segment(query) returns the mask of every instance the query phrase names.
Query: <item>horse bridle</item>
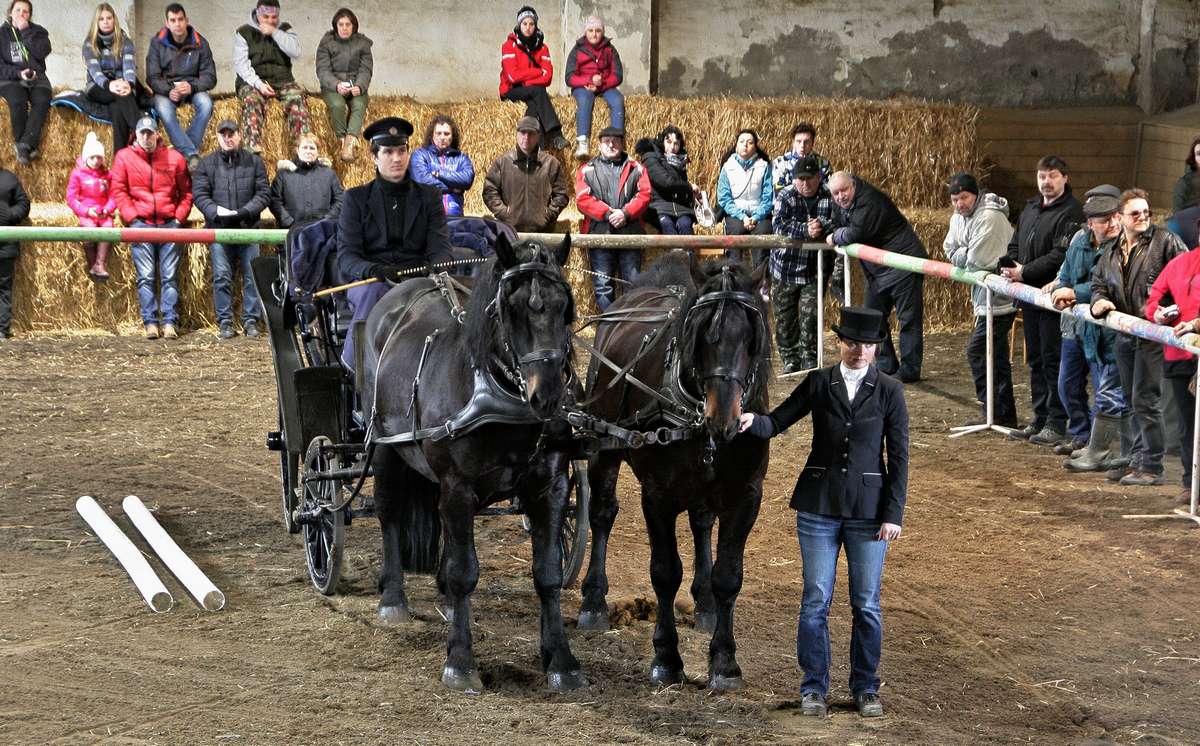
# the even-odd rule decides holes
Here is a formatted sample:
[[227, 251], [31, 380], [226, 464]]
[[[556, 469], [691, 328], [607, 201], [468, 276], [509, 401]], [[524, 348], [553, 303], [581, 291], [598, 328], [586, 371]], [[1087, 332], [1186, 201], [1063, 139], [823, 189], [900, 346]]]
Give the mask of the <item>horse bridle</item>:
[[520, 372], [522, 366], [541, 362], [560, 363], [564, 369], [569, 368], [570, 337], [568, 336], [561, 349], [549, 348], [537, 349], [518, 355], [511, 342], [511, 333], [504, 312], [506, 289], [510, 281], [525, 275], [543, 276], [554, 284], [562, 283], [561, 272], [557, 266], [541, 262], [527, 262], [515, 266], [504, 271], [497, 285], [496, 295], [489, 303], [486, 309], [488, 315], [495, 318], [500, 328], [505, 352], [510, 360], [498, 360], [499, 365], [504, 374], [518, 389], [523, 399], [527, 400], [527, 392], [524, 379]]
[[[746, 310], [754, 321], [756, 337], [752, 345], [751, 363], [744, 375], [727, 366], [717, 366], [698, 373], [694, 368], [689, 369], [695, 381], [701, 384], [708, 380], [716, 378], [731, 381], [742, 387], [741, 403], [743, 408], [756, 382], [759, 362], [757, 358], [757, 346], [765, 343], [767, 331], [765, 319], [753, 295], [748, 292], [724, 289], [707, 293], [698, 297], [684, 317], [682, 327], [685, 333], [690, 333], [691, 328], [696, 322], [694, 316], [698, 310], [715, 305], [718, 307], [709, 323], [714, 323], [725, 312], [726, 304], [735, 304]], [[703, 403], [689, 392], [680, 379], [675, 388], [697, 408], [703, 408]], [[685, 368], [681, 365], [676, 369], [680, 374]], [[696, 333], [705, 333], [696, 329]]]

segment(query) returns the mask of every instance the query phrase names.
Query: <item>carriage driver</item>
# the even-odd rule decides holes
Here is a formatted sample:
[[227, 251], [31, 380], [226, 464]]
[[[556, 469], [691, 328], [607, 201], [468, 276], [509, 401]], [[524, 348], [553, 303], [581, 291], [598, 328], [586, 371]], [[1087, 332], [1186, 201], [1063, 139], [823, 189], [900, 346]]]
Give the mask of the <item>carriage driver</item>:
[[[337, 239], [337, 263], [344, 283], [374, 278], [380, 281], [349, 289], [346, 295], [355, 321], [365, 320], [371, 309], [391, 288], [393, 283], [423, 273], [400, 274], [406, 271], [452, 259], [446, 219], [438, 190], [434, 187], [416, 183], [409, 176], [410, 151], [408, 141], [414, 130], [413, 125], [401, 117], [388, 117], [376, 121], [364, 130], [364, 137], [369, 143], [377, 169], [376, 178], [369, 183], [346, 191], [339, 219]], [[347, 365], [353, 366], [352, 339], [347, 339], [342, 356]]]

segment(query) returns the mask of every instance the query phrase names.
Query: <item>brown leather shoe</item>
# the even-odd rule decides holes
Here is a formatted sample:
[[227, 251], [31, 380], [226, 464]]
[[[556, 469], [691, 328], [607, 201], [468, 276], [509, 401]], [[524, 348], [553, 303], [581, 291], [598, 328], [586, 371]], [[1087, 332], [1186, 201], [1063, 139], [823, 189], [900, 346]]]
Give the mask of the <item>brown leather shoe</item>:
[[341, 160], [345, 162], [353, 162], [356, 157], [356, 152], [358, 141], [354, 135], [347, 134], [342, 139], [342, 147], [340, 153]]

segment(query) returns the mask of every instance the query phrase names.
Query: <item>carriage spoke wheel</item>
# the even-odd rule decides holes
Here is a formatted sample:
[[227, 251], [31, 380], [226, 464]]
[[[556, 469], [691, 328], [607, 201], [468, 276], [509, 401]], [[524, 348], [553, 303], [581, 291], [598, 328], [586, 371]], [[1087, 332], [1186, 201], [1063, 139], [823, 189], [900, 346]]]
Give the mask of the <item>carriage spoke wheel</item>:
[[560, 539], [560, 547], [563, 566], [562, 577], [562, 588], [568, 588], [575, 583], [581, 571], [587, 550], [590, 525], [588, 515], [590, 499], [590, 488], [587, 478], [587, 460], [577, 460], [571, 462], [570, 467], [568, 491], [568, 503], [564, 510]]
[[[299, 481], [299, 455], [290, 451], [285, 440], [280, 451], [281, 473], [282, 513], [284, 526], [289, 534], [298, 534], [302, 528], [295, 522], [293, 514], [298, 505], [297, 489]], [[284, 431], [282, 410], [278, 414], [279, 431], [286, 438]]]
[[[319, 517], [304, 523], [302, 529], [310, 578], [315, 588], [324, 595], [333, 595], [340, 575], [344, 545], [345, 525], [345, 509], [334, 512], [321, 511]], [[309, 481], [303, 485], [300, 509], [302, 513], [310, 514], [318, 507], [335, 505], [341, 502], [341, 482], [337, 480]], [[331, 458], [327, 449], [332, 443], [328, 437], [318, 436], [311, 441], [306, 451], [304, 472], [306, 476], [326, 472], [336, 467], [336, 460]]]

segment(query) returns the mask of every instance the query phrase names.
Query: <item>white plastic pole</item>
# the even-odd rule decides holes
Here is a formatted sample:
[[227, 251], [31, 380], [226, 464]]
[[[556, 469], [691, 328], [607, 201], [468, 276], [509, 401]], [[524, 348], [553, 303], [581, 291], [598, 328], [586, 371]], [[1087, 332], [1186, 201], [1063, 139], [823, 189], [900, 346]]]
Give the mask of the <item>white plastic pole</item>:
[[994, 425], [994, 320], [992, 304], [992, 289], [985, 287], [986, 315], [986, 390], [985, 394], [986, 410], [986, 423], [989, 429]]
[[202, 607], [210, 611], [220, 610], [225, 605], [225, 596], [205, 575], [200, 569], [180, 548], [161, 526], [136, 495], [128, 495], [121, 505], [128, 516], [160, 558]]
[[823, 368], [824, 332], [824, 280], [823, 265], [825, 250], [813, 252], [817, 262], [817, 293], [816, 348], [816, 365], [818, 369]]
[[[1198, 511], [1198, 495], [1200, 495], [1200, 467], [1198, 463], [1200, 459], [1200, 406], [1195, 403], [1198, 397], [1194, 397], [1193, 418], [1194, 432], [1192, 448], [1192, 478], [1190, 486], [1190, 494], [1189, 515], [1195, 519]], [[1197, 380], [1200, 380], [1200, 357], [1197, 357]]]
[[162, 582], [138, 549], [91, 496], [81, 496], [76, 503], [77, 511], [123, 567], [133, 581], [139, 592], [154, 612], [159, 613], [167, 611], [175, 604], [173, 598]]
[[852, 305], [851, 290], [851, 259], [843, 250], [839, 249], [838, 252], [843, 258], [843, 278], [844, 292], [843, 296], [845, 305]]

